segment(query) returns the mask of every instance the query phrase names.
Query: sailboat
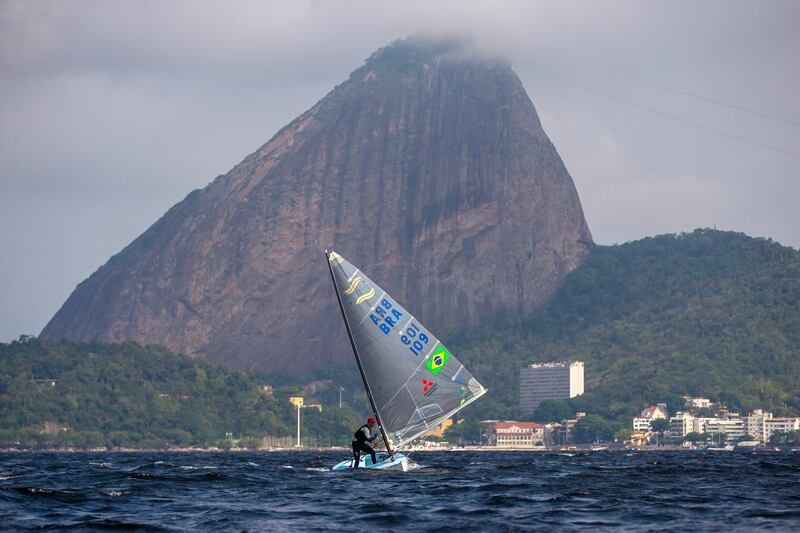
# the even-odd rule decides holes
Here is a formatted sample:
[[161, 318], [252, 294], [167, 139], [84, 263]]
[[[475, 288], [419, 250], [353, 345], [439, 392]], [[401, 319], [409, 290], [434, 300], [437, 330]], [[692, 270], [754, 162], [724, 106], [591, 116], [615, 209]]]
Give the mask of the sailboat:
[[[339, 305], [360, 374], [386, 450], [378, 454], [378, 461], [373, 465], [370, 455], [362, 456], [359, 467], [407, 471], [409, 467], [408, 457], [399, 451], [415, 440], [436, 429], [442, 422], [488, 392], [443, 344], [410, 313], [387, 293], [353, 265], [334, 251], [325, 251], [326, 258]], [[354, 459], [339, 462], [332, 470], [341, 470], [353, 468]]]

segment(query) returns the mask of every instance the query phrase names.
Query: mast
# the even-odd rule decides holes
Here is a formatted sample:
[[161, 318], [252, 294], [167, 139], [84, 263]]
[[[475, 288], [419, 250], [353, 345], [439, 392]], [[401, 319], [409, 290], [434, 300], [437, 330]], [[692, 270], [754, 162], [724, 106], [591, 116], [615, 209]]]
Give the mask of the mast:
[[344, 311], [343, 305], [332, 269], [329, 253], [326, 249], [325, 254], [326, 260], [334, 287], [340, 309], [346, 328], [348, 336], [357, 364], [361, 376], [364, 384], [369, 401], [377, 422], [385, 445], [390, 456], [394, 456], [394, 452], [391, 448], [390, 442], [386, 434], [367, 379], [363, 369], [359, 355], [353, 339], [350, 326], [346, 315]]

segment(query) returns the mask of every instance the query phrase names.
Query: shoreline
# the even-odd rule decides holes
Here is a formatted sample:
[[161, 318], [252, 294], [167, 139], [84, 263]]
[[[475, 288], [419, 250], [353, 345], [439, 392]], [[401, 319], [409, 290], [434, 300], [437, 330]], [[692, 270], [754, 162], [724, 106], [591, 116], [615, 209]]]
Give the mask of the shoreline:
[[[404, 451], [408, 453], [429, 452], [439, 453], [492, 452], [506, 453], [510, 452], [537, 453], [600, 453], [673, 452], [677, 451], [688, 452], [736, 453], [769, 452], [800, 452], [800, 447], [784, 448], [769, 446], [735, 450], [710, 450], [703, 448], [688, 448], [680, 446], [646, 446], [631, 448], [616, 446], [603, 447], [602, 449], [575, 446], [565, 447], [519, 447], [466, 446], [462, 447], [449, 447], [413, 448]], [[314, 448], [304, 447], [251, 449], [247, 448], [234, 448], [226, 449], [213, 447], [149, 448], [129, 448], [125, 447], [113, 448], [43, 448], [39, 449], [21, 448], [0, 448], [0, 453], [261, 453], [306, 452], [324, 453], [337, 452], [349, 452], [350, 448], [343, 446]]]

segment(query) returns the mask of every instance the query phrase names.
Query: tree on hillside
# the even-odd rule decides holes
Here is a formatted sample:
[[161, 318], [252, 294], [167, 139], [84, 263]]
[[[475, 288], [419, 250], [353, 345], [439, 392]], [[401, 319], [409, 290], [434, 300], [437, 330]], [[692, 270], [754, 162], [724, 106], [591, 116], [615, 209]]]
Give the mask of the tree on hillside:
[[573, 412], [570, 407], [566, 402], [559, 400], [544, 400], [533, 413], [532, 418], [534, 421], [542, 423], [557, 422], [570, 418], [572, 416]]
[[614, 435], [614, 440], [620, 442], [626, 442], [630, 440], [632, 436], [632, 429], [625, 427], [618, 430]]
[[668, 419], [664, 418], [659, 418], [652, 421], [650, 425], [651, 430], [660, 434], [662, 434], [670, 428], [670, 423]]
[[684, 436], [684, 441], [695, 443], [703, 443], [707, 442], [710, 437], [710, 435], [706, 433], [691, 432]]
[[652, 420], [650, 425], [651, 431], [655, 432], [657, 436], [660, 440], [657, 440], [656, 444], [663, 443], [663, 437], [665, 431], [669, 430], [670, 426], [669, 420], [665, 418], [657, 418], [659, 419]]
[[477, 419], [466, 417], [451, 425], [444, 434], [444, 439], [453, 444], [457, 444], [461, 445], [468, 444], [480, 444], [481, 436], [481, 425]]
[[573, 429], [574, 440], [579, 443], [590, 443], [610, 440], [614, 433], [614, 428], [609, 421], [598, 415], [588, 415], [578, 420]]
[[795, 444], [800, 443], [800, 431], [790, 431], [786, 432], [780, 431], [776, 431], [770, 436], [769, 443], [774, 445], [787, 444]]

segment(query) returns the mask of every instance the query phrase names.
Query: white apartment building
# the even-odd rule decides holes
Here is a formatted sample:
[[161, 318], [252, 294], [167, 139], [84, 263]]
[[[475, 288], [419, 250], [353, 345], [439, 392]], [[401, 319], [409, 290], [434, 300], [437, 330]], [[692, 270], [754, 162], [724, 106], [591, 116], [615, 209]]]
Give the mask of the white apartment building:
[[[674, 416], [670, 418], [670, 433], [674, 436], [685, 436], [689, 433], [709, 433], [714, 431], [718, 432], [720, 425], [727, 427], [729, 422], [725, 419], [721, 419], [713, 417], [696, 417], [690, 413], [678, 411]], [[744, 435], [744, 427], [742, 423], [741, 431]]]
[[733, 440], [749, 436], [756, 440], [767, 443], [775, 432], [791, 432], [800, 430], [800, 418], [773, 418], [772, 413], [759, 410], [754, 410], [751, 414], [745, 417], [741, 417], [733, 412], [724, 418], [697, 417], [685, 412], [679, 412], [674, 416], [670, 418], [670, 431], [673, 436], [685, 436], [691, 432], [714, 434], [725, 434], [728, 440]]
[[699, 433], [709, 433], [709, 425], [714, 425], [719, 423], [721, 419], [714, 417], [696, 417], [693, 421], [693, 427], [692, 431]]
[[764, 442], [768, 442], [774, 433], [779, 432], [792, 432], [800, 430], [800, 418], [773, 418], [765, 420], [765, 428], [766, 438]]
[[645, 433], [649, 432], [651, 429], [651, 423], [657, 419], [666, 419], [668, 415], [666, 404], [660, 403], [662, 404], [652, 405], [646, 408], [641, 412], [640, 417], [633, 418], [633, 430]]
[[674, 436], [685, 436], [694, 430], [695, 417], [689, 413], [680, 411], [670, 418], [670, 434]]
[[772, 413], [760, 410], [755, 410], [748, 416], [744, 418], [744, 428], [746, 434], [761, 442], [767, 443], [775, 432], [790, 432], [800, 430], [800, 418], [774, 418]]
[[732, 440], [746, 436], [744, 420], [738, 417], [734, 418], [718, 419], [709, 419], [705, 424], [705, 433], [714, 434], [724, 434], [727, 440]]
[[537, 408], [542, 401], [549, 400], [563, 400], [584, 394], [584, 363], [579, 361], [572, 362], [552, 362], [532, 364], [520, 370], [520, 405], [523, 413], [530, 414]]
[[709, 408], [712, 406], [712, 402], [709, 399], [705, 398], [687, 396], [683, 396], [684, 406], [688, 409], [698, 409]]
[[763, 411], [758, 409], [753, 411], [750, 415], [744, 418], [745, 430], [746, 434], [761, 442], [767, 442], [769, 438], [767, 434], [766, 421], [772, 419], [772, 413]]

